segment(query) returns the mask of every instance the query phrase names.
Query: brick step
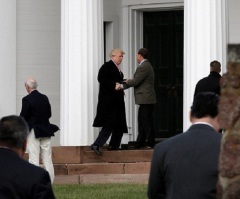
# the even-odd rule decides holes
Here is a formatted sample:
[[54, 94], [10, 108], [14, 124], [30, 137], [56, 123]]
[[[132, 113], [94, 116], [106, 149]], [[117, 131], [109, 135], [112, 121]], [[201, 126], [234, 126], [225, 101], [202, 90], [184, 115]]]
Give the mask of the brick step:
[[116, 183], [130, 183], [147, 184], [148, 182], [149, 174], [83, 174], [79, 175], [61, 175], [55, 176], [54, 184], [89, 184]]
[[71, 175], [92, 174], [149, 174], [150, 168], [150, 162], [137, 162], [135, 163], [94, 163], [74, 164], [54, 164], [55, 171], [55, 175]]
[[[55, 177], [54, 184], [73, 184], [96, 183], [147, 183], [153, 151], [152, 149], [144, 149], [132, 150], [132, 149], [113, 151], [108, 151], [106, 147], [101, 148], [102, 156], [99, 156], [92, 151], [89, 146], [61, 146], [57, 147], [52, 147], [52, 155], [55, 171]], [[25, 159], [28, 160], [28, 154], [25, 154]]]
[[[99, 163], [104, 162], [111, 163], [109, 162], [116, 163], [124, 163], [145, 162], [150, 162], [152, 157], [153, 150], [151, 149], [126, 150], [110, 151], [109, 151], [105, 148], [101, 148], [102, 153], [102, 157], [97, 155], [91, 150], [89, 146], [61, 146], [57, 147], [52, 147], [52, 153], [53, 163], [56, 164], [73, 164], [94, 163]], [[28, 157], [28, 154], [25, 154], [25, 158], [27, 161]]]

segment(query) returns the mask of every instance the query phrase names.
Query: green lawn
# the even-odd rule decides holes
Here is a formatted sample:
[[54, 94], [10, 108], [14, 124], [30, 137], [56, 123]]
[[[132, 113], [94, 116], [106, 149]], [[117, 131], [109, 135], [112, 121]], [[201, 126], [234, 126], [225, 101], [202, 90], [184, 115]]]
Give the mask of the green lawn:
[[80, 184], [76, 185], [54, 185], [53, 187], [56, 198], [57, 199], [146, 199], [147, 197], [147, 185], [141, 184], [92, 184], [88, 185], [84, 184]]

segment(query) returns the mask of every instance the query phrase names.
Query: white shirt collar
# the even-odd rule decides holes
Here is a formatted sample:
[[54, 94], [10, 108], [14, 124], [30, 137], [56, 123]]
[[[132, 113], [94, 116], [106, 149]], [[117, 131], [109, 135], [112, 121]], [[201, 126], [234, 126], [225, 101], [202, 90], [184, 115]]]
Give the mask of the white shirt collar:
[[204, 124], [209, 126], [213, 128], [214, 128], [212, 125], [206, 122], [197, 122], [193, 123], [193, 125], [198, 124]]
[[145, 59], [143, 60], [138, 64], [140, 65], [145, 61], [147, 60]]

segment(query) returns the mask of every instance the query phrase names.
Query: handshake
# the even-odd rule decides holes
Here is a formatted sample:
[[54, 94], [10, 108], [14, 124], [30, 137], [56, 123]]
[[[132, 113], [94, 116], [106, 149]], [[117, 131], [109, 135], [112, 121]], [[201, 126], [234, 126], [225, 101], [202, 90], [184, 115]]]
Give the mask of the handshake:
[[125, 78], [122, 82], [122, 83], [121, 85], [118, 81], [117, 83], [116, 81], [115, 90], [118, 90], [116, 91], [123, 89], [122, 84], [126, 84], [127, 82], [127, 80]]
[[121, 84], [117, 82], [115, 87], [115, 91], [116, 89], [117, 91], [122, 89]]

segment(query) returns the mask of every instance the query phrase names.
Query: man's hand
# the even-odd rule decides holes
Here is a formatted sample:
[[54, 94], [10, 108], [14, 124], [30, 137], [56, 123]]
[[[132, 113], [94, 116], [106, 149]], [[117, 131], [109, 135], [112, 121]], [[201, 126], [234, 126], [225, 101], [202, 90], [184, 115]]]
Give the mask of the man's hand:
[[115, 87], [115, 91], [116, 89], [117, 91], [121, 89], [121, 84], [117, 82]]

